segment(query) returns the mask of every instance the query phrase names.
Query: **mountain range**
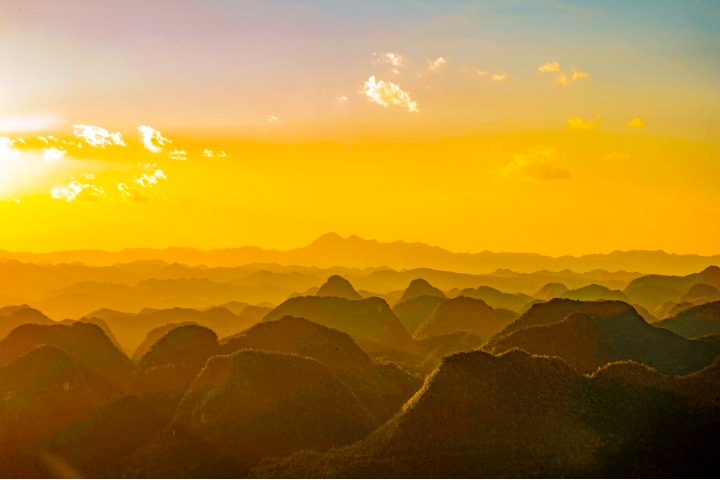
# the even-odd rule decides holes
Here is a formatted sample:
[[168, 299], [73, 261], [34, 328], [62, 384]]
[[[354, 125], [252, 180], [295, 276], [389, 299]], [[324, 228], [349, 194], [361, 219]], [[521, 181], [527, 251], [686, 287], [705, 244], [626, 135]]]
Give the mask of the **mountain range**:
[[672, 275], [685, 275], [720, 262], [720, 255], [706, 256], [687, 254], [680, 255], [658, 251], [635, 250], [631, 251], [615, 251], [611, 253], [553, 257], [534, 253], [483, 252], [473, 253], [456, 253], [440, 247], [417, 242], [411, 243], [402, 241], [386, 242], [364, 239], [354, 235], [344, 238], [334, 233], [326, 233], [304, 247], [287, 250], [265, 249], [251, 246], [208, 250], [174, 247], [163, 249], [129, 248], [114, 252], [95, 250], [76, 250], [46, 253], [14, 252], [0, 251], [0, 260], [16, 260], [35, 263], [69, 263], [80, 262], [91, 265], [113, 265], [119, 263], [162, 260], [171, 263], [213, 266], [236, 266], [255, 263], [325, 267], [341, 266], [355, 268], [377, 267], [384, 266], [395, 269], [431, 268], [466, 273], [485, 273], [507, 268], [517, 272], [533, 272], [544, 269], [556, 271], [568, 269], [578, 272], [585, 272], [597, 269], [633, 271]]

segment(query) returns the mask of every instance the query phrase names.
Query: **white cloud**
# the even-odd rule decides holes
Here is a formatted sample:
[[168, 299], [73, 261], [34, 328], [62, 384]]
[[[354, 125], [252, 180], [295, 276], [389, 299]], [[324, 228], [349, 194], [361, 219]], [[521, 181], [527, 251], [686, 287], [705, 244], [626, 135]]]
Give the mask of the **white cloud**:
[[273, 123], [278, 121], [278, 117], [274, 115], [268, 115], [266, 119], [267, 122], [269, 123]]
[[432, 71], [438, 70], [449, 62], [443, 57], [439, 57], [434, 60], [429, 60], [428, 63], [428, 69]]
[[547, 181], [552, 180], [567, 179], [571, 177], [570, 172], [557, 164], [565, 157], [554, 148], [545, 146], [539, 146], [524, 153], [513, 155], [511, 161], [499, 170], [499, 177], [509, 179], [519, 179], [539, 181]]
[[66, 186], [53, 188], [50, 192], [52, 198], [69, 202], [77, 200], [98, 200], [104, 198], [105, 192], [103, 187], [94, 184], [95, 177], [91, 174], [87, 174], [82, 177], [80, 181], [74, 179]]
[[102, 127], [89, 125], [81, 125], [77, 124], [73, 126], [74, 135], [84, 140], [87, 145], [94, 147], [101, 148], [112, 145], [125, 146], [122, 136], [119, 132], [110, 132]]
[[7, 137], [0, 137], [0, 161], [5, 160], [12, 160], [20, 157], [21, 155], [20, 151], [13, 147], [16, 141], [11, 139]]
[[154, 172], [149, 174], [147, 173], [143, 173], [133, 179], [134, 183], [144, 188], [147, 188], [157, 184], [161, 180], [165, 180], [168, 178], [163, 171], [159, 169]]
[[187, 159], [187, 152], [184, 150], [180, 150], [176, 149], [168, 153], [168, 157], [169, 156], [171, 160], [182, 161], [188, 160]]
[[136, 128], [141, 135], [141, 139], [146, 149], [154, 153], [158, 153], [162, 151], [164, 146], [171, 144], [171, 140], [164, 137], [158, 130], [146, 125], [141, 125]]
[[382, 80], [376, 80], [375, 76], [371, 76], [364, 85], [363, 93], [365, 94], [368, 100], [384, 107], [391, 105], [396, 105], [408, 109], [408, 112], [419, 112], [416, 102], [412, 99], [408, 93], [404, 91], [397, 85], [391, 82], [386, 82]]
[[54, 147], [43, 149], [44, 158], [47, 162], [51, 162], [56, 161], [61, 159], [65, 156], [67, 152], [63, 150]]
[[588, 78], [590, 74], [586, 72], [579, 71], [574, 67], [571, 68], [572, 74], [570, 77], [562, 71], [559, 62], [547, 62], [538, 68], [538, 72], [543, 73], [554, 73], [555, 75], [556, 84], [564, 87], [575, 81]]
[[396, 54], [392, 52], [387, 52], [380, 55], [376, 53], [374, 54], [376, 58], [373, 62], [373, 64], [389, 64], [395, 67], [402, 67], [405, 63], [405, 58], [400, 54]]
[[227, 156], [226, 152], [222, 151], [214, 151], [210, 149], [205, 149], [203, 153], [203, 157], [210, 158], [226, 158]]
[[498, 74], [493, 74], [491, 77], [492, 81], [497, 82], [501, 82], [506, 80], [507, 76], [505, 73], [500, 73]]

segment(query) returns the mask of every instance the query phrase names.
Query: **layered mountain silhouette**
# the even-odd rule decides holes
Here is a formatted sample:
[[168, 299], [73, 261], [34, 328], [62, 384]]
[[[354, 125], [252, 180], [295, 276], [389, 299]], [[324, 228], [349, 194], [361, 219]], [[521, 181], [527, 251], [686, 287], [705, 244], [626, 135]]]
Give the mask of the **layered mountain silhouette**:
[[584, 302], [561, 299], [555, 299], [543, 304], [534, 305], [531, 309], [490, 340], [483, 348], [497, 354], [516, 348], [535, 354], [561, 357], [581, 373], [591, 373], [601, 366], [613, 361], [632, 360], [648, 365], [665, 374], [685, 374], [699, 370], [712, 363], [720, 351], [712, 345], [705, 342], [688, 340], [667, 330], [650, 325], [628, 304], [616, 301]]
[[410, 336], [384, 300], [377, 298], [372, 298], [354, 301], [338, 297], [327, 297], [308, 296], [288, 299], [265, 316], [263, 321], [277, 320], [285, 316], [301, 317], [323, 325], [349, 333], [364, 348], [372, 350], [387, 348], [415, 352], [415, 347]]
[[349, 281], [338, 275], [333, 275], [320, 287], [316, 294], [317, 296], [328, 297], [338, 297], [350, 300], [361, 300], [363, 297], [357, 292]]
[[482, 338], [487, 338], [501, 329], [504, 325], [497, 320], [492, 309], [484, 301], [461, 296], [446, 300], [435, 308], [432, 312], [414, 332], [414, 338], [418, 340], [435, 336], [442, 336], [461, 331], [469, 331]]
[[534, 298], [547, 301], [552, 299], [561, 297], [563, 294], [569, 290], [564, 284], [555, 282], [553, 283], [547, 283], [534, 294], [532, 295]]
[[414, 299], [424, 296], [436, 297], [441, 298], [446, 298], [446, 295], [439, 289], [433, 286], [425, 280], [421, 278], [418, 278], [411, 281], [407, 288], [403, 292], [396, 305]]
[[691, 306], [671, 317], [660, 321], [654, 325], [664, 328], [684, 337], [691, 338], [701, 337], [709, 335], [720, 334], [720, 301], [695, 306]]
[[526, 305], [534, 299], [531, 296], [520, 293], [512, 294], [502, 292], [494, 288], [486, 286], [482, 286], [474, 289], [470, 288], [461, 290], [460, 295], [476, 299], [481, 300], [489, 306], [493, 308], [502, 308], [518, 312]]
[[26, 305], [8, 306], [0, 308], [0, 338], [4, 337], [13, 330], [18, 327], [25, 324], [51, 325], [55, 323], [41, 312]]

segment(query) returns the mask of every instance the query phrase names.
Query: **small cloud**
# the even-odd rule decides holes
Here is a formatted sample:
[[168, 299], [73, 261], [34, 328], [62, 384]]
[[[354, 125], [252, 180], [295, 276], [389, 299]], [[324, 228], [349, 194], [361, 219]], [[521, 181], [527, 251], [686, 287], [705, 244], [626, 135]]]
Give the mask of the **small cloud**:
[[614, 152], [616, 153], [612, 153], [605, 155], [604, 160], [614, 161], [619, 160], [626, 160], [632, 157], [631, 156], [631, 155], [627, 153], [620, 153]]
[[376, 58], [373, 62], [373, 64], [389, 64], [395, 67], [402, 67], [405, 63], [405, 58], [400, 54], [396, 54], [392, 52], [387, 52], [380, 55], [376, 53], [374, 54]]
[[598, 124], [594, 122], [588, 121], [583, 120], [585, 119], [579, 118], [568, 118], [566, 123], [567, 127], [571, 129], [588, 130], [593, 130], [597, 128]]
[[50, 193], [52, 198], [69, 202], [76, 201], [88, 201], [99, 200], [105, 197], [105, 192], [104, 188], [93, 183], [95, 179], [94, 174], [86, 174], [79, 180], [73, 179], [67, 186], [59, 187], [51, 189]]
[[573, 66], [572, 71], [572, 80], [574, 81], [587, 78], [590, 77], [590, 74], [586, 72], [583, 72], [576, 70]]
[[428, 69], [432, 71], [435, 71], [441, 68], [448, 63], [447, 59], [443, 57], [439, 57], [434, 60], [429, 60], [428, 63]]
[[43, 149], [44, 158], [47, 162], [51, 162], [56, 161], [61, 159], [65, 156], [67, 152], [54, 147]]
[[560, 72], [560, 67], [559, 62], [555, 61], [557, 62], [547, 62], [538, 68], [538, 72], [543, 73], [547, 73]]
[[506, 80], [507, 76], [505, 73], [500, 73], [498, 74], [494, 74], [491, 76], [491, 80], [495, 82], [502, 82]]
[[136, 202], [147, 202], [150, 198], [147, 191], [155, 186], [162, 180], [167, 180], [167, 177], [163, 170], [157, 169], [151, 173], [143, 173], [133, 178], [131, 182], [127, 183], [117, 183], [117, 189], [121, 200]]
[[488, 76], [489, 72], [482, 70], [477, 70], [476, 73], [479, 76], [484, 77]]
[[556, 77], [556, 81], [558, 85], [565, 86], [567, 86], [569, 83], [568, 77], [562, 72], [560, 72]]
[[170, 139], [165, 138], [158, 130], [146, 125], [141, 125], [136, 128], [141, 135], [141, 139], [146, 149], [154, 153], [158, 153], [162, 151], [164, 146], [172, 143]]
[[645, 122], [643, 118], [639, 116], [635, 116], [627, 125], [627, 127], [636, 128], [640, 128], [645, 127]]
[[342, 94], [337, 96], [336, 97], [336, 101], [339, 101], [337, 102], [345, 104], [348, 100], [348, 98], [346, 95]]
[[171, 160], [182, 161], [188, 160], [187, 159], [187, 152], [184, 150], [180, 150], [176, 149], [168, 153], [168, 157], [169, 156]]
[[387, 82], [380, 80], [376, 80], [375, 76], [371, 76], [364, 85], [363, 93], [367, 96], [368, 100], [384, 107], [391, 105], [397, 105], [408, 109], [408, 112], [419, 112], [416, 102], [412, 99], [408, 93], [404, 91], [397, 85], [391, 82]]
[[[73, 128], [74, 135], [82, 139], [87, 145], [98, 148], [104, 148], [111, 145], [122, 146], [126, 145], [122, 138], [122, 135], [118, 132], [110, 132], [102, 127], [89, 125], [83, 125], [75, 124]], [[40, 139], [48, 143], [47, 139], [40, 137]]]
[[222, 151], [217, 151], [217, 152], [210, 149], [205, 149], [203, 153], [203, 157], [208, 158], [226, 158], [227, 156], [226, 152]]
[[133, 179], [133, 182], [142, 187], [145, 188], [155, 185], [161, 180], [165, 180], [168, 178], [162, 170], [159, 169], [154, 172], [149, 174], [143, 173]]
[[0, 137], [0, 161], [5, 160], [12, 160], [20, 157], [22, 153], [13, 146], [17, 142], [7, 137]]
[[499, 176], [509, 179], [520, 179], [542, 181], [558, 180], [571, 178], [570, 172], [556, 164], [563, 156], [555, 148], [543, 146], [539, 146], [525, 153], [513, 155], [512, 159], [509, 163], [499, 170]]
[[266, 119], [267, 122], [269, 123], [273, 123], [278, 121], [278, 117], [274, 115], [268, 115]]

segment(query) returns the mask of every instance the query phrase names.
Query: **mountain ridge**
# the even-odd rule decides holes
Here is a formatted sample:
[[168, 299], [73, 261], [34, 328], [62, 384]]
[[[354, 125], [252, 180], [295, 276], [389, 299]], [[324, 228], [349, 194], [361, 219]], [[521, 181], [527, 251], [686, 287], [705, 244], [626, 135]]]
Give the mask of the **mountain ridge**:
[[577, 256], [566, 255], [556, 257], [528, 252], [456, 252], [426, 243], [401, 241], [383, 242], [352, 235], [346, 238], [331, 232], [322, 235], [303, 247], [285, 250], [263, 248], [255, 246], [245, 246], [204, 250], [191, 247], [145, 248], [128, 248], [117, 251], [107, 251], [92, 249], [40, 253], [0, 251], [0, 262], [13, 260], [40, 263], [74, 263], [81, 262], [91, 265], [111, 265], [119, 263], [155, 260], [192, 265], [242, 265], [252, 263], [277, 263], [285, 265], [340, 266], [360, 268], [383, 266], [397, 269], [436, 268], [468, 273], [486, 273], [501, 269], [509, 269], [519, 272], [529, 272], [547, 269], [557, 271], [568, 269], [576, 271], [590, 271], [598, 268], [670, 274], [688, 274], [715, 264], [720, 264], [720, 255], [675, 254], [657, 250], [615, 250], [609, 253], [596, 253]]

